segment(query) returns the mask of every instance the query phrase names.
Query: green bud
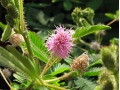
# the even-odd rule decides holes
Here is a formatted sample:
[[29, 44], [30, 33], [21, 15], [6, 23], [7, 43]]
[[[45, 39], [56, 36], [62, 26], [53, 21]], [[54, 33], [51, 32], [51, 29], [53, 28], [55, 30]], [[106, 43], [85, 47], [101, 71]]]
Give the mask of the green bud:
[[10, 25], [6, 25], [5, 29], [2, 35], [1, 41], [6, 41], [10, 36], [12, 32], [12, 29]]
[[15, 19], [18, 18], [18, 14], [19, 16], [17, 8], [13, 5], [11, 4], [9, 4], [7, 8], [7, 11], [10, 16]]
[[79, 22], [80, 22], [82, 26], [90, 26], [90, 25], [84, 18], [80, 18]]
[[93, 24], [94, 10], [90, 8], [87, 8], [83, 10], [83, 16], [88, 20], [90, 24]]
[[81, 14], [82, 10], [83, 9], [76, 7], [73, 11], [71, 15], [73, 20], [76, 24], [76, 25], [81, 26], [80, 21], [79, 23], [79, 19], [83, 17], [82, 12]]
[[[80, 8], [76, 7], [73, 11], [71, 15], [73, 20], [76, 24], [76, 25], [81, 26], [83, 26], [82, 24], [86, 24], [84, 26], [90, 25], [90, 24], [93, 25], [94, 24], [93, 21], [94, 14], [94, 10], [90, 8], [87, 8], [83, 10]], [[83, 22], [81, 25], [80, 19], [81, 20], [83, 20]]]
[[10, 15], [6, 15], [5, 17], [7, 22], [10, 26], [14, 26], [15, 25], [15, 21]]
[[115, 59], [114, 55], [110, 49], [111, 48], [105, 47], [103, 49], [102, 47], [101, 53], [102, 61], [105, 67], [109, 70], [114, 71], [115, 67]]

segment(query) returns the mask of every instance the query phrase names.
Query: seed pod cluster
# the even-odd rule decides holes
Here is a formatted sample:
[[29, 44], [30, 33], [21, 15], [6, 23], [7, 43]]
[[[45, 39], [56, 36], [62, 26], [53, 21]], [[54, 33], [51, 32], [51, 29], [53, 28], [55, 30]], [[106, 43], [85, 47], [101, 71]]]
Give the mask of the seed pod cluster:
[[74, 70], [80, 70], [81, 73], [85, 72], [87, 68], [89, 65], [89, 58], [86, 52], [84, 53], [75, 59], [73, 61], [71, 65], [71, 69]]

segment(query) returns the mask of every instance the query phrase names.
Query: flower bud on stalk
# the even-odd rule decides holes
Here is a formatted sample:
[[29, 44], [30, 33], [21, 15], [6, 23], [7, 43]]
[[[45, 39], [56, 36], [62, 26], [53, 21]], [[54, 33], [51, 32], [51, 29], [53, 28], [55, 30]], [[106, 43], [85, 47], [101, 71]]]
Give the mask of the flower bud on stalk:
[[19, 46], [23, 43], [21, 42], [24, 42], [24, 39], [22, 35], [20, 34], [13, 34], [9, 39], [10, 43], [14, 46]]
[[95, 42], [91, 42], [90, 47], [91, 49], [96, 50], [100, 50], [100, 44], [98, 42], [94, 41]]

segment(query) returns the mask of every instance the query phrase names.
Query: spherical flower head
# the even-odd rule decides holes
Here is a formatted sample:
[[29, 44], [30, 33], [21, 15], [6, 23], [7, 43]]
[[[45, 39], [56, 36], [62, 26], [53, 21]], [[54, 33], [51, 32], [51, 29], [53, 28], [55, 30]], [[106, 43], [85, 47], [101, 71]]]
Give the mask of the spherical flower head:
[[5, 78], [9, 78], [11, 75], [11, 73], [9, 69], [6, 68], [2, 70], [3, 74], [4, 74]]
[[73, 60], [72, 64], [70, 65], [72, 70], [80, 70], [81, 73], [84, 73], [87, 69], [88, 65], [89, 67], [89, 62], [90, 58], [88, 56], [86, 52], [83, 53], [83, 54]]
[[91, 42], [90, 48], [96, 50], [100, 50], [100, 43], [99, 43], [95, 41]]
[[48, 49], [52, 54], [52, 55], [56, 56], [60, 58], [66, 58], [69, 54], [71, 50], [73, 45], [72, 40], [72, 35], [70, 34], [70, 30], [72, 29], [67, 29], [61, 26], [60, 26], [56, 27], [56, 28], [54, 32], [47, 40], [46, 45]]
[[13, 34], [9, 39], [10, 43], [14, 46], [20, 46], [24, 41], [24, 39], [22, 35], [20, 34]]

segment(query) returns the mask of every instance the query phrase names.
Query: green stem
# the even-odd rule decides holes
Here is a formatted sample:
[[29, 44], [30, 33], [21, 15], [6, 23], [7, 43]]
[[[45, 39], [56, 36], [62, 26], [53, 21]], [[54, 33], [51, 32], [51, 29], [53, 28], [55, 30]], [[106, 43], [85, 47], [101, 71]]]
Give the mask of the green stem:
[[118, 73], [114, 73], [115, 80], [116, 82], [116, 87], [115, 85], [116, 89], [114, 90], [118, 90], [119, 88], [119, 74]]
[[23, 31], [25, 28], [24, 16], [23, 9], [23, 0], [20, 0], [19, 3], [19, 7], [20, 19], [20, 33], [23, 33]]
[[117, 19], [114, 19], [110, 22], [107, 24], [109, 26], [118, 20], [119, 20], [119, 18], [115, 18]]
[[79, 39], [80, 42], [85, 45], [90, 47], [90, 44], [86, 42], [81, 39]]
[[27, 32], [22, 34], [26, 43], [27, 49], [29, 53], [29, 56], [31, 60], [34, 60], [33, 55], [32, 49], [30, 43], [30, 42], [27, 31], [25, 31]]
[[66, 73], [62, 76], [54, 79], [49, 80], [45, 80], [45, 82], [50, 82], [58, 80], [63, 80], [69, 77], [74, 73], [76, 72], [74, 71], [70, 71], [72, 72]]
[[67, 89], [57, 86], [49, 84], [45, 84], [46, 87], [53, 88], [56, 90], [67, 90]]
[[42, 72], [40, 76], [43, 77], [44, 75], [47, 71], [50, 65], [53, 58], [53, 56], [51, 56], [51, 57], [48, 61]]

